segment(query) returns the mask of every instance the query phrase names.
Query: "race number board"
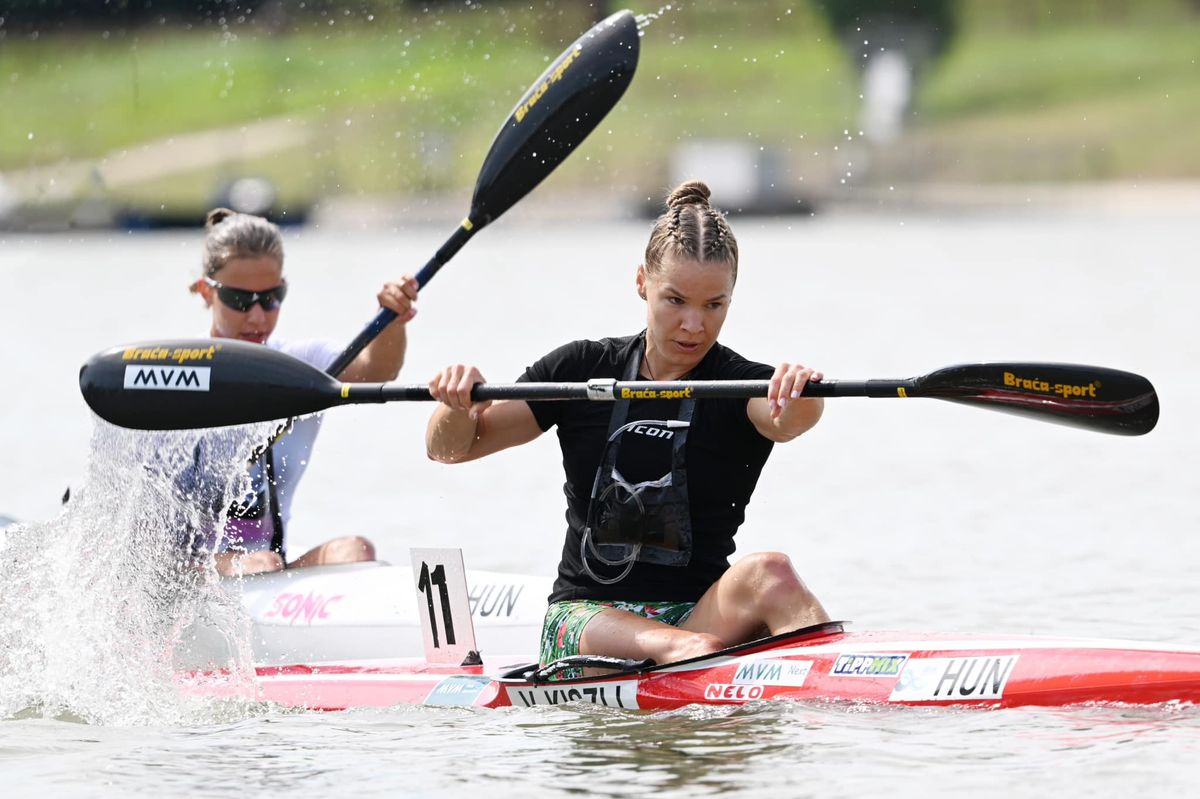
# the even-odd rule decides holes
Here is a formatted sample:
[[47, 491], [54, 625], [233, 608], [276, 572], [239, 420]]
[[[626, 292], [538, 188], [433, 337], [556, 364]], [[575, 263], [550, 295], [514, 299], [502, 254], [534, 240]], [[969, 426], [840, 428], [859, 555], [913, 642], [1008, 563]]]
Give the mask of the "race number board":
[[411, 552], [414, 585], [423, 634], [426, 660], [431, 663], [460, 665], [479, 660], [471, 615], [468, 589], [461, 550], [454, 548], [413, 548]]

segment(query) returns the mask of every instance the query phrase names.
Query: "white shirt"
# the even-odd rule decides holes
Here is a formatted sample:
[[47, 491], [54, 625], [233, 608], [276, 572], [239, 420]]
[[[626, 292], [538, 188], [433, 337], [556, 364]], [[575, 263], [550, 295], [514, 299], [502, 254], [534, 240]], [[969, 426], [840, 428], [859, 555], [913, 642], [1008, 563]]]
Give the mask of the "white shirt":
[[[314, 414], [295, 420], [291, 429], [271, 445], [275, 483], [275, 496], [286, 533], [295, 493], [306, 470], [322, 424], [322, 414]], [[270, 548], [274, 530], [273, 521], [269, 512], [258, 519], [230, 519], [225, 526], [224, 534], [216, 544], [217, 551], [223, 551], [235, 546], [250, 551], [262, 551]], [[293, 342], [267, 340], [266, 346], [297, 358], [323, 371], [328, 370], [343, 348], [327, 340], [310, 339]], [[266, 494], [262, 463], [254, 463], [248, 469], [251, 491], [246, 499], [250, 502], [257, 496], [265, 500]]]
[[[306, 469], [323, 419], [323, 414], [314, 414], [295, 421], [292, 430], [273, 445], [276, 486], [276, 493], [285, 530], [290, 519], [292, 504], [295, 492]], [[328, 340], [310, 339], [293, 342], [267, 340], [266, 346], [297, 358], [323, 371], [327, 370], [345, 348]], [[258, 485], [256, 476], [251, 474], [252, 485]]]

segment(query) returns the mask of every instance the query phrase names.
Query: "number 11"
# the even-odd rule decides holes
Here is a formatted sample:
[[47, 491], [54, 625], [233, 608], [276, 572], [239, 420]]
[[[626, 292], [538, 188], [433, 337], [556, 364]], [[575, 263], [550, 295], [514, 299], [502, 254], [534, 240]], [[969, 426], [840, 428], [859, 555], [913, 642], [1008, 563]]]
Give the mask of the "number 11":
[[418, 584], [418, 589], [426, 595], [434, 648], [440, 648], [437, 623], [433, 595], [433, 585], [437, 586], [440, 594], [442, 613], [445, 623], [446, 639], [447, 645], [452, 646], [456, 643], [444, 565], [439, 564], [430, 572], [427, 562], [422, 561]]

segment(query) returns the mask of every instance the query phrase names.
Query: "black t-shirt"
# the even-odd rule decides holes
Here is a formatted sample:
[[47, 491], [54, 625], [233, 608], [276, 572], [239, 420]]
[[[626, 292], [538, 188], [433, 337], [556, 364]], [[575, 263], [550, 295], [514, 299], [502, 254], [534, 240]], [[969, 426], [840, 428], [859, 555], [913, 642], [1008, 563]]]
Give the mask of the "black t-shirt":
[[[549, 600], [594, 599], [661, 601], [696, 601], [728, 569], [728, 556], [735, 550], [733, 536], [744, 519], [744, 512], [773, 444], [756, 430], [746, 413], [747, 400], [698, 400], [685, 447], [694, 552], [683, 568], [637, 562], [628, 576], [613, 585], [599, 584], [585, 573], [580, 558], [580, 546], [593, 484], [604, 446], [613, 409], [612, 403], [589, 401], [556, 401], [528, 402], [543, 432], [556, 425], [563, 457], [568, 529], [558, 576]], [[528, 368], [518, 380], [533, 382], [582, 382], [594, 378], [623, 378], [622, 371], [642, 334], [629, 337], [574, 341], [553, 351]], [[670, 470], [670, 439], [629, 431], [621, 437], [617, 469], [631, 482], [657, 479]], [[689, 378], [716, 380], [770, 379], [774, 369], [746, 359], [717, 343]], [[632, 400], [627, 419], [678, 419], [679, 400]], [[610, 568], [590, 557], [589, 566], [603, 577], [615, 576], [625, 567]]]

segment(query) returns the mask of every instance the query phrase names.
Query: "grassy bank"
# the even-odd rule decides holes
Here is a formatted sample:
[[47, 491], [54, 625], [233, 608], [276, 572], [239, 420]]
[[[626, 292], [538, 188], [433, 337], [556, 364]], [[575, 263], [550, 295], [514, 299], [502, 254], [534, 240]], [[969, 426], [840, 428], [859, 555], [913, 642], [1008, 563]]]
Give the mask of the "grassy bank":
[[922, 90], [918, 107], [920, 123], [905, 148], [931, 158], [935, 154], [949, 162], [945, 167], [927, 166], [929, 173], [959, 180], [1040, 180], [1200, 178], [1200, 152], [1193, 143], [1200, 112], [1200, 24], [1191, 23], [1127, 27], [1087, 25], [1046, 31], [991, 33], [978, 31], [965, 35]]
[[[270, 176], [289, 199], [301, 200], [331, 194], [468, 188], [488, 144], [518, 96], [573, 36], [587, 26], [587, 18], [486, 6], [410, 16], [332, 20], [269, 36], [252, 26], [75, 33], [25, 39], [9, 36], [0, 47], [0, 168], [7, 171], [106, 154], [194, 130], [228, 128], [282, 116], [305, 130], [304, 141], [246, 161], [233, 142], [203, 167], [132, 180], [108, 189], [134, 204], [203, 206], [220, 176], [252, 172]], [[1008, 181], [1200, 177], [1200, 151], [1193, 144], [1200, 121], [1200, 18], [1183, 14], [1120, 24], [1097, 22], [1029, 28], [970, 23], [920, 87], [908, 138], [872, 158], [875, 179]], [[844, 51], [813, 11], [764, 2], [748, 11], [698, 3], [666, 14], [646, 30], [638, 76], [623, 102], [554, 179], [555, 184], [655, 194], [666, 177], [666, 160], [676, 143], [696, 138], [734, 138], [776, 147], [811, 186], [842, 172], [846, 152], [834, 150], [857, 130], [858, 79]]]

